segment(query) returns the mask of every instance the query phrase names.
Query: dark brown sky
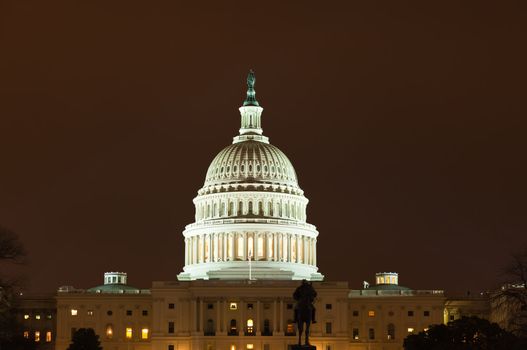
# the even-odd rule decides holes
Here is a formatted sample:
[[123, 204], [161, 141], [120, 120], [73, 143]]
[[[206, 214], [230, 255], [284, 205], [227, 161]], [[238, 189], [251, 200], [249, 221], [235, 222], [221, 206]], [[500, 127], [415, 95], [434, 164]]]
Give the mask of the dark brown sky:
[[318, 248], [319, 267], [329, 280], [348, 280], [354, 288], [380, 270], [399, 271], [401, 284], [416, 288], [440, 288], [455, 292], [492, 287], [497, 282], [499, 269], [514, 249], [527, 245], [526, 97], [527, 93], [527, 8], [525, 2], [456, 2], [436, 4], [398, 1], [345, 1], [341, 3], [295, 1], [270, 3], [263, 7], [250, 0], [220, 5], [146, 1], [51, 1], [3, 0], [0, 7], [0, 223], [19, 233], [29, 252], [29, 265], [24, 269], [29, 289], [49, 292], [64, 284], [87, 288], [101, 283], [104, 270], [127, 270], [131, 284], [147, 288], [152, 280], [173, 280], [182, 268], [184, 247], [181, 231], [194, 217], [192, 199], [202, 184], [209, 162], [237, 133], [248, 68], [256, 70], [256, 94], [264, 109], [263, 132], [291, 158], [309, 202], [308, 220], [320, 229]]

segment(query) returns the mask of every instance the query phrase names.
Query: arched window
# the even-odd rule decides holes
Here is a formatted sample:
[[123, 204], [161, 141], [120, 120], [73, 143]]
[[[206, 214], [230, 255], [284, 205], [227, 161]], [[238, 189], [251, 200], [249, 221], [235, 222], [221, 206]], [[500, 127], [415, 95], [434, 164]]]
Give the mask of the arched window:
[[394, 324], [390, 323], [387, 327], [387, 339], [390, 340], [394, 340], [395, 338], [395, 328]]
[[231, 202], [230, 201], [229, 206], [228, 216], [230, 216], [234, 215], [234, 204], [235, 203]]
[[268, 216], [273, 216], [273, 207], [271, 202], [269, 202], [268, 205]]
[[241, 201], [239, 201], [238, 210], [238, 215], [241, 216], [243, 215], [243, 202]]
[[254, 202], [250, 201], [248, 203], [248, 214], [250, 215], [254, 214], [253, 211], [253, 203]]
[[286, 335], [295, 335], [295, 325], [293, 321], [294, 320], [288, 320], [287, 323], [286, 331]]

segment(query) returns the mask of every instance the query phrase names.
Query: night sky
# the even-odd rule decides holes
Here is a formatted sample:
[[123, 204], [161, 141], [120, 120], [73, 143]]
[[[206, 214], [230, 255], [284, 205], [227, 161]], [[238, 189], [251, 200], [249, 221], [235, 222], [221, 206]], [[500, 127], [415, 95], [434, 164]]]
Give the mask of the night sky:
[[318, 227], [318, 265], [327, 280], [346, 280], [355, 289], [379, 271], [399, 271], [401, 284], [418, 289], [444, 289], [455, 294], [495, 287], [511, 252], [527, 245], [527, 44], [527, 3], [466, 1], [439, 2], [363, 1], [333, 3], [318, 1], [266, 2], [265, 6], [249, 1], [224, 4], [169, 1], [53, 1], [3, 0], [0, 4], [0, 224], [18, 233], [28, 251], [28, 264], [21, 271], [26, 288], [33, 291], [53, 291], [62, 284], [85, 288], [101, 284], [104, 271], [127, 271], [130, 285], [147, 288], [153, 280], [175, 280], [183, 265], [184, 244], [181, 232], [194, 218], [193, 200], [215, 155], [237, 135], [240, 121], [238, 109], [245, 97], [247, 71], [255, 69], [257, 99], [264, 108], [262, 120], [265, 135], [291, 159], [308, 200], [308, 221]]

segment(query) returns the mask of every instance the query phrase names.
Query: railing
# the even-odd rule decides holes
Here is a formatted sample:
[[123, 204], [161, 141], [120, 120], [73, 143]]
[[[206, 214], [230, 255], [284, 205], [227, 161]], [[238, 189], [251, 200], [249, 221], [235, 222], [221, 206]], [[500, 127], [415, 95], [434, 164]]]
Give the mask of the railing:
[[367, 289], [359, 290], [351, 290], [348, 295], [349, 297], [370, 296], [406, 296], [425, 295], [444, 296], [444, 290], [378, 290], [372, 288], [371, 290]]

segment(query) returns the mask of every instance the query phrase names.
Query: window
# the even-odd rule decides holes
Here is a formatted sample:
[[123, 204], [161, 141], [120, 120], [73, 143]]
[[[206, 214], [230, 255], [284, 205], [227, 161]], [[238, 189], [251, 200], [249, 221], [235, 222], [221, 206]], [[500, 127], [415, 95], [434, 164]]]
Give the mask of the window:
[[327, 310], [332, 310], [332, 304], [325, 304], [326, 311]]
[[247, 350], [252, 350], [254, 349], [254, 345], [251, 343], [249, 344], [247, 344], [246, 347]]
[[253, 303], [248, 303], [247, 305], [247, 309], [250, 310], [254, 309], [253, 308]]
[[132, 316], [132, 310], [126, 310], [126, 316]]
[[263, 350], [270, 350], [270, 344], [264, 344], [263, 346]]
[[247, 322], [247, 332], [249, 335], [253, 335], [254, 333], [254, 323], [252, 319], [248, 319]]
[[423, 314], [425, 317], [429, 317], [430, 315], [430, 311], [424, 311]]
[[207, 305], [207, 309], [210, 310], [214, 309], [214, 305], [212, 303], [208, 303]]
[[132, 328], [130, 327], [126, 327], [125, 334], [126, 339], [132, 339], [133, 333]]
[[78, 310], [76, 309], [71, 309], [70, 312], [72, 316], [77, 316], [78, 312]]
[[29, 314], [25, 314], [24, 317], [25, 321], [26, 320], [30, 318], [30, 315]]
[[106, 331], [106, 338], [108, 339], [112, 339], [113, 337], [113, 325], [109, 324], [108, 326], [107, 324]]
[[112, 316], [113, 314], [112, 310], [108, 310], [107, 313], [108, 316]]
[[286, 335], [295, 335], [295, 325], [293, 321], [292, 320], [288, 320], [287, 322]]
[[141, 339], [145, 340], [149, 338], [149, 329], [147, 328], [142, 328], [141, 333]]
[[393, 311], [389, 311], [388, 314], [390, 316], [394, 316], [394, 312]]
[[231, 302], [229, 306], [230, 310], [237, 310], [237, 303], [233, 302]]
[[352, 331], [352, 338], [355, 340], [359, 340], [359, 329], [357, 328], [353, 328]]
[[230, 324], [229, 331], [228, 335], [238, 335], [237, 327], [237, 323], [235, 319], [231, 319]]
[[289, 310], [293, 309], [293, 304], [289, 303], [286, 305], [287, 310], [288, 309]]
[[236, 350], [236, 347], [233, 343], [230, 347], [230, 350]]
[[175, 322], [172, 321], [168, 322], [168, 333], [172, 333], [170, 334], [174, 333], [174, 323]]
[[35, 314], [35, 319], [38, 320], [42, 319], [41, 318], [41, 315], [37, 314], [36, 316]]
[[263, 335], [271, 335], [270, 322], [270, 320], [268, 319], [264, 319], [263, 328], [262, 336]]
[[387, 339], [390, 340], [394, 340], [395, 338], [395, 328], [394, 324], [388, 324], [387, 329]]
[[40, 342], [40, 331], [35, 331], [34, 336], [34, 341], [36, 342]]
[[413, 317], [414, 315], [414, 311], [408, 311], [408, 315], [409, 317]]
[[52, 341], [52, 333], [51, 331], [47, 331], [46, 334], [46, 336], [45, 341], [48, 342], [48, 343]]
[[414, 332], [414, 328], [410, 327], [407, 329], [408, 333], [413, 333]]
[[449, 321], [454, 321], [455, 319], [454, 315], [450, 315], [449, 317]]
[[94, 311], [92, 310], [87, 310], [87, 315], [89, 316], [93, 316], [94, 315]]
[[23, 336], [25, 339], [29, 339], [29, 331], [27, 330], [23, 332]]
[[148, 316], [148, 310], [142, 310], [142, 316]]
[[175, 304], [173, 303], [169, 303], [168, 305], [168, 309], [175, 309]]
[[331, 350], [332, 349], [331, 345], [327, 344], [325, 349], [327, 350]]
[[173, 344], [169, 344], [168, 346], [168, 350], [174, 350], [174, 345]]
[[355, 317], [359, 316], [359, 311], [357, 310], [353, 310], [352, 315]]
[[332, 334], [332, 323], [330, 322], [326, 322], [325, 327], [326, 334]]
[[271, 306], [270, 303], [264, 303], [263, 306], [264, 309], [266, 310], [270, 309]]
[[369, 328], [369, 338], [370, 340], [374, 340], [375, 338], [375, 332], [374, 328]]
[[370, 317], [374, 317], [375, 315], [375, 311], [373, 310], [369, 310], [368, 313], [369, 318]]
[[45, 317], [48, 319], [52, 319], [52, 315], [50, 314], [49, 314]]

